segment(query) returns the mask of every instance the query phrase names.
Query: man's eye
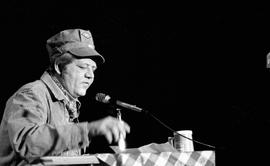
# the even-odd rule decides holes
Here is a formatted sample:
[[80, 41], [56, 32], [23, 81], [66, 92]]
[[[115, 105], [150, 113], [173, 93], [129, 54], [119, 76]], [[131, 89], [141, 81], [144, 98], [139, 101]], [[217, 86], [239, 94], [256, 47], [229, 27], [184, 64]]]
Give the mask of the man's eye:
[[77, 66], [82, 69], [86, 69], [88, 67], [84, 66], [79, 66], [81, 65]]

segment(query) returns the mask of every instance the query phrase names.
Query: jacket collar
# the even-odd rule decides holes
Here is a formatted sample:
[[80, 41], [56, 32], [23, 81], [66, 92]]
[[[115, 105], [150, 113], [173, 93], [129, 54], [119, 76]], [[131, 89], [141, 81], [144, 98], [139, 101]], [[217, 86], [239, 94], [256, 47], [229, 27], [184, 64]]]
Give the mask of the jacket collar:
[[[81, 105], [81, 104], [79, 100], [74, 98], [67, 92], [62, 85], [57, 85], [57, 83], [61, 84], [58, 80], [54, 80], [56, 81], [53, 80], [57, 78], [52, 78], [54, 77], [50, 75], [48, 71], [45, 71], [41, 77], [41, 79], [49, 88], [52, 92], [56, 99], [60, 100], [64, 100], [67, 99], [65, 100], [76, 102], [78, 106], [79, 109]], [[60, 88], [61, 86], [62, 88], [62, 89]]]
[[57, 100], [65, 100], [66, 98], [62, 91], [57, 85], [52, 78], [50, 74], [46, 71], [45, 71], [41, 77], [41, 79], [48, 87], [54, 96]]
[[79, 110], [81, 106], [81, 104], [79, 100], [72, 97], [69, 93], [54, 76], [50, 75], [48, 71], [45, 71], [41, 77], [41, 79], [48, 87], [56, 99], [63, 101], [67, 108], [70, 115], [71, 120], [73, 121], [73, 120], [78, 118], [80, 112]]

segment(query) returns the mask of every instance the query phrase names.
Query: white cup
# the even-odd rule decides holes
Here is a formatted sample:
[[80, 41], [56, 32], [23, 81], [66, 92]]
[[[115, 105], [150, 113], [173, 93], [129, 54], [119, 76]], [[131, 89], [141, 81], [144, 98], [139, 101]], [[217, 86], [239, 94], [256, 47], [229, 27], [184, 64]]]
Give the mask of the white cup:
[[[194, 147], [192, 139], [192, 131], [190, 130], [181, 130], [174, 133], [173, 141], [173, 144], [174, 148], [178, 150], [179, 151], [186, 152], [190, 152], [194, 151]], [[185, 138], [186, 137], [188, 138]]]

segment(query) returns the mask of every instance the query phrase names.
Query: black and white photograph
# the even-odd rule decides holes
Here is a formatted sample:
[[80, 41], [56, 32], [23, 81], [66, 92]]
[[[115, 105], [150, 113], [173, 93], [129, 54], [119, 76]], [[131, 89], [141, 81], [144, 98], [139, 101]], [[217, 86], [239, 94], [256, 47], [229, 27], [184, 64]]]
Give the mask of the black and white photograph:
[[0, 166], [51, 165], [133, 166], [137, 165], [156, 166], [202, 166], [267, 165], [267, 153], [270, 137], [268, 133], [270, 125], [269, 109], [270, 77], [270, 11], [267, 3], [256, 1], [252, 2], [208, 1], [191, 2], [181, 1], [107, 1], [103, 0], [73, 1], [27, 1], [11, 0], [1, 3], [1, 81], [0, 116], [1, 120], [0, 131]]

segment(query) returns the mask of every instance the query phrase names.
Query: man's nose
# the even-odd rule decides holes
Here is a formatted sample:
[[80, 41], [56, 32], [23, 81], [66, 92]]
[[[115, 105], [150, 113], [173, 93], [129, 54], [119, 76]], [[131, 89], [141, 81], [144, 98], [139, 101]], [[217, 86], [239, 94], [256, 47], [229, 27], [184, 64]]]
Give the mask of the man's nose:
[[94, 78], [94, 74], [93, 70], [89, 68], [86, 73], [87, 74], [85, 74], [87, 78]]

